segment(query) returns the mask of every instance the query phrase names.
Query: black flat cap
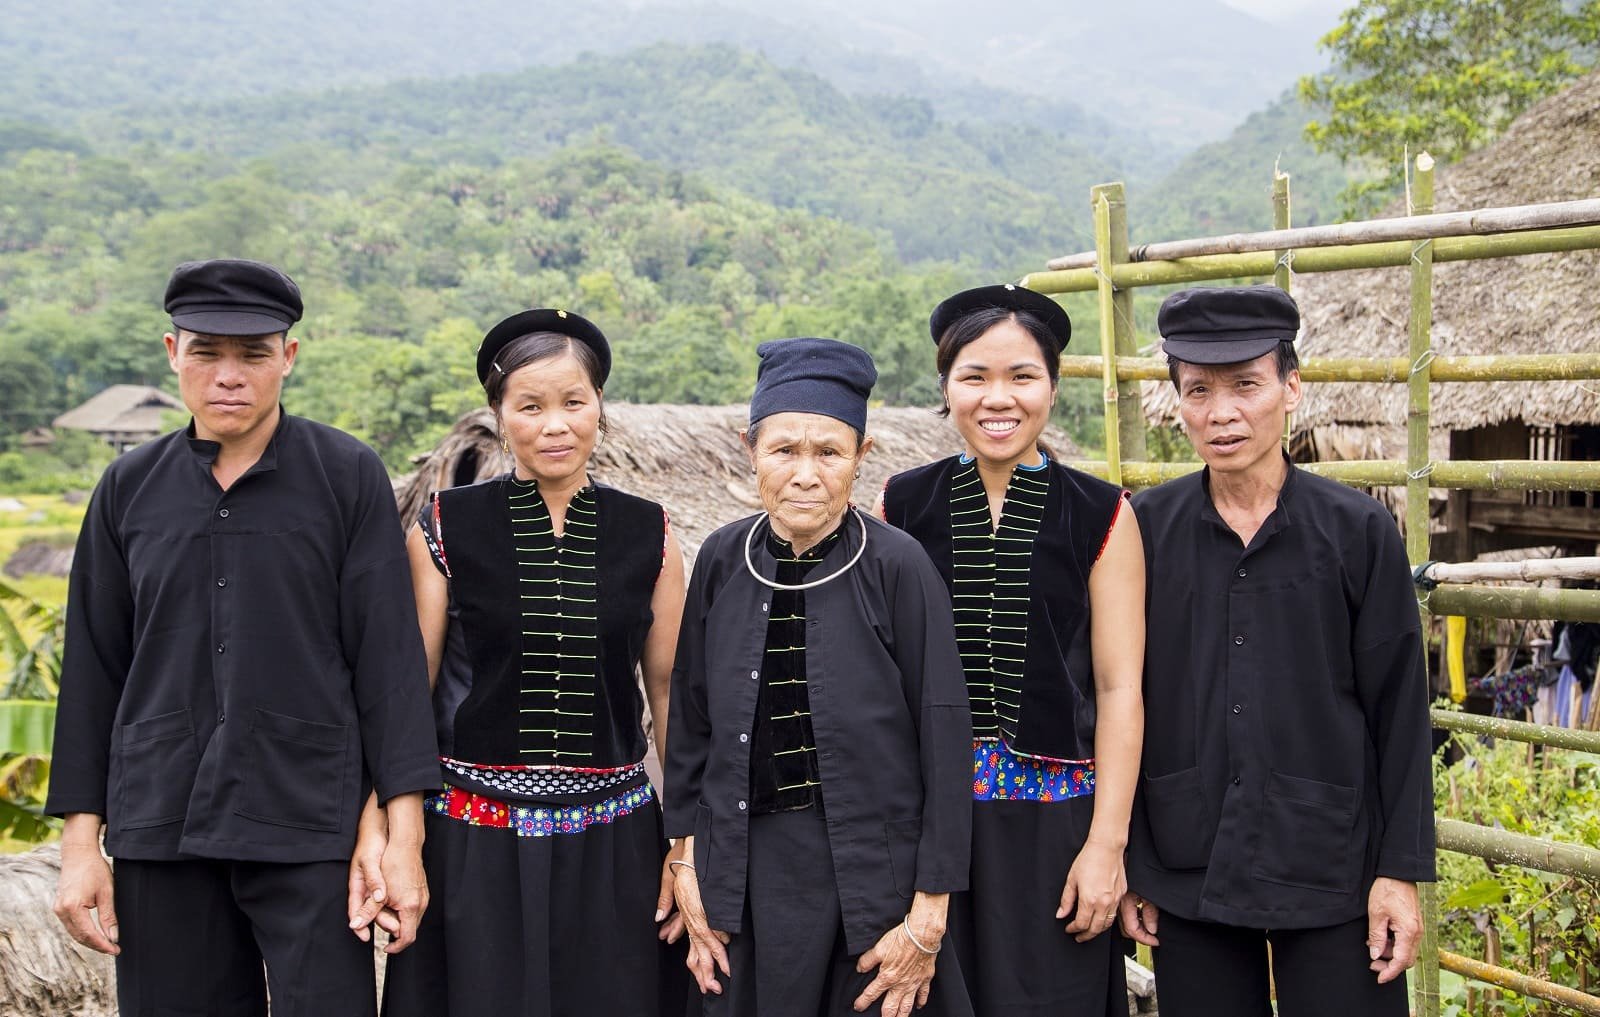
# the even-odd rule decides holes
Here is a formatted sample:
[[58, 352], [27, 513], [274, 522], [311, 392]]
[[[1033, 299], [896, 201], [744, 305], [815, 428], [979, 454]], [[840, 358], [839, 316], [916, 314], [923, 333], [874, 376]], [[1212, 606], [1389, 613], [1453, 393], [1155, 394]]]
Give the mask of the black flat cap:
[[285, 332], [303, 316], [303, 303], [298, 285], [287, 275], [271, 265], [249, 260], [222, 259], [182, 263], [175, 269], [167, 285], [164, 306], [176, 327], [208, 335], [247, 336]]
[[1058, 353], [1065, 350], [1071, 336], [1071, 323], [1067, 312], [1057, 303], [1047, 296], [1013, 284], [980, 287], [960, 292], [944, 300], [935, 308], [930, 317], [930, 334], [936, 345], [953, 323], [962, 317], [975, 311], [991, 308], [1030, 312], [1041, 320], [1058, 342]]
[[750, 402], [750, 423], [781, 412], [814, 413], [836, 418], [864, 433], [866, 427], [867, 401], [878, 375], [868, 352], [845, 342], [823, 338], [792, 338], [764, 342], [756, 348], [760, 360], [755, 391]]
[[1233, 364], [1253, 360], [1274, 350], [1280, 341], [1295, 341], [1301, 322], [1297, 306], [1291, 296], [1272, 284], [1242, 287], [1216, 287], [1194, 288], [1174, 293], [1163, 302], [1158, 315], [1158, 328], [1164, 339], [1163, 348], [1169, 358], [1196, 364]]
[[599, 365], [597, 387], [603, 387], [609, 375], [612, 359], [608, 341], [600, 329], [590, 321], [574, 313], [559, 309], [539, 308], [523, 311], [506, 318], [492, 328], [485, 336], [477, 353], [476, 366], [480, 383], [486, 382], [500, 351], [512, 341], [534, 333], [549, 332], [567, 336], [589, 347], [595, 355]]

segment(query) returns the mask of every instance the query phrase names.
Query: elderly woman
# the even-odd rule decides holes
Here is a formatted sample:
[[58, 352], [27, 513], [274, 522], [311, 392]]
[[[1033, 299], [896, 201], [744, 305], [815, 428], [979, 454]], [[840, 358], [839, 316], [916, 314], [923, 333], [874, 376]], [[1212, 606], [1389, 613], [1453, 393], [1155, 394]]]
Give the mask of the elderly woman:
[[971, 888], [952, 901], [950, 931], [977, 1012], [984, 1017], [1126, 1014], [1120, 941], [1110, 932], [1125, 884], [1123, 856], [1142, 740], [1141, 674], [1144, 637], [1144, 564], [1138, 527], [1120, 489], [1054, 462], [1039, 443], [1055, 397], [1059, 357], [1071, 334], [1067, 314], [1048, 297], [1009, 285], [963, 291], [940, 304], [930, 320], [945, 408], [965, 442], [966, 452], [890, 478], [883, 494], [881, 515], [916, 538], [929, 553], [952, 594], [960, 655], [971, 705], [971, 789], [974, 802]]
[[866, 402], [877, 373], [865, 351], [830, 339], [791, 339], [763, 344], [748, 430], [743, 432], [765, 512], [723, 527], [706, 539], [693, 570], [674, 672], [666, 774], [668, 833], [687, 842], [685, 857], [675, 861], [677, 900], [691, 937], [689, 964], [712, 1016], [815, 1017], [853, 1013], [880, 1004], [885, 1017], [902, 1017], [924, 1003], [932, 1014], [970, 1014], [958, 966], [942, 948], [948, 894], [966, 887], [971, 813], [966, 798], [970, 721], [946, 590], [928, 558], [912, 539], [851, 507], [850, 490], [873, 440], [865, 436]]
[[645, 772], [638, 669], [660, 734], [684, 591], [682, 559], [662, 506], [589, 481], [586, 464], [606, 424], [600, 395], [612, 360], [606, 338], [593, 324], [564, 310], [534, 309], [509, 317], [485, 335], [476, 366], [515, 468], [507, 475], [435, 495], [409, 536], [414, 588], [432, 678], [444, 790], [427, 802], [424, 859], [432, 900], [412, 949], [391, 959], [383, 998], [385, 1017], [563, 1017], [574, 1014], [646, 1017], [681, 1011], [689, 993], [681, 966], [664, 958], [665, 881], [662, 819]]

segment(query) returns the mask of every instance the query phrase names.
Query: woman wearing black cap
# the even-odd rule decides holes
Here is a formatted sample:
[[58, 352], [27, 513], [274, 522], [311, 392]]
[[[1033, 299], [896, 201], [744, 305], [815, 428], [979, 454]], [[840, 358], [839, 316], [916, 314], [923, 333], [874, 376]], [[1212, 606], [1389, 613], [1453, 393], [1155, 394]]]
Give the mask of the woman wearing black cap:
[[942, 947], [948, 893], [965, 888], [970, 837], [965, 772], [970, 721], [944, 585], [914, 540], [849, 506], [851, 486], [873, 441], [865, 436], [866, 400], [877, 373], [864, 350], [828, 339], [792, 339], [764, 344], [745, 435], [764, 512], [721, 528], [706, 540], [694, 565], [672, 684], [672, 726], [666, 763], [667, 831], [689, 845], [677, 868], [677, 896], [691, 939], [689, 965], [704, 996], [706, 1015], [812, 1017], [852, 1014], [856, 1005], [899, 1017], [926, 1003], [928, 1014], [971, 1015], [957, 963]]
[[1144, 638], [1144, 565], [1138, 527], [1118, 488], [1054, 462], [1039, 441], [1056, 394], [1059, 356], [1070, 335], [1070, 320], [1053, 300], [1020, 287], [990, 286], [958, 293], [936, 307], [930, 322], [945, 408], [964, 440], [966, 452], [890, 478], [879, 506], [884, 519], [914, 535], [931, 556], [950, 589], [971, 712], [973, 831], [971, 890], [952, 899], [950, 930], [978, 1015], [1125, 1014], [1121, 944], [1111, 931], [1125, 883], [1123, 855], [1141, 744], [1141, 666]]
[[677, 1012], [686, 996], [680, 967], [665, 964], [660, 938], [679, 935], [671, 909], [660, 814], [642, 764], [646, 749], [635, 668], [641, 668], [657, 732], [664, 734], [672, 656], [682, 607], [684, 569], [662, 506], [589, 482], [585, 467], [605, 423], [600, 394], [610, 367], [610, 350], [600, 330], [574, 313], [540, 308], [511, 316], [486, 334], [477, 368], [514, 471], [482, 483], [440, 492], [424, 508], [408, 539], [416, 597], [431, 671], [445, 790], [427, 801], [424, 859], [433, 900], [412, 949], [390, 961], [383, 1006], [387, 1017], [623, 1015], [649, 1017], [672, 1011], [670, 985], [678, 985]]

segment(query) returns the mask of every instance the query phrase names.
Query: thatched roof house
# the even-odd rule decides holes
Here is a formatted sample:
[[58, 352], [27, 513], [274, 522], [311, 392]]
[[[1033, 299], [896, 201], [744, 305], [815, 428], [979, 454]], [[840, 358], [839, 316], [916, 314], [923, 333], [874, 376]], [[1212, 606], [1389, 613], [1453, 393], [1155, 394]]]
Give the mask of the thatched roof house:
[[162, 421], [163, 414], [170, 410], [182, 410], [183, 404], [175, 397], [155, 387], [123, 384], [107, 387], [76, 408], [57, 417], [53, 422], [54, 428], [90, 431], [113, 446], [120, 453], [157, 436], [165, 430]]
[[[736, 436], [747, 420], [747, 408], [607, 403], [607, 410], [614, 432], [597, 447], [590, 469], [595, 479], [666, 505], [686, 554], [692, 556], [706, 536], [721, 525], [760, 509], [748, 460]], [[854, 488], [857, 502], [870, 506], [889, 475], [958, 451], [961, 444], [953, 426], [925, 408], [881, 407], [869, 411], [868, 431], [877, 441]], [[403, 519], [409, 521], [434, 490], [498, 474], [509, 468], [509, 458], [500, 449], [491, 412], [484, 408], [464, 415], [435, 451], [419, 460], [417, 471], [397, 483], [396, 494]], [[1052, 427], [1043, 439], [1064, 458], [1075, 452], [1067, 435]]]
[[[1437, 264], [1434, 269], [1433, 346], [1440, 355], [1600, 353], [1600, 251], [1584, 251]], [[1439, 212], [1600, 197], [1600, 72], [1529, 109], [1493, 144], [1437, 171], [1435, 208]], [[1431, 454], [1434, 459], [1600, 459], [1600, 386], [1593, 382], [1436, 384], [1432, 386]], [[1409, 273], [1402, 268], [1297, 275], [1293, 291], [1302, 312], [1301, 357], [1404, 357], [1408, 348]], [[1403, 459], [1408, 395], [1404, 384], [1311, 383], [1294, 422], [1297, 459]], [[1593, 545], [1595, 496], [1480, 492], [1452, 507], [1444, 527], [1462, 534], [1470, 527], [1487, 540], [1439, 549], [1453, 558], [1472, 550], [1587, 539]], [[1175, 422], [1176, 406], [1170, 384], [1145, 384], [1145, 410], [1153, 421]], [[1467, 500], [1482, 507], [1469, 525], [1463, 512]], [[1516, 508], [1538, 509], [1539, 526]]]

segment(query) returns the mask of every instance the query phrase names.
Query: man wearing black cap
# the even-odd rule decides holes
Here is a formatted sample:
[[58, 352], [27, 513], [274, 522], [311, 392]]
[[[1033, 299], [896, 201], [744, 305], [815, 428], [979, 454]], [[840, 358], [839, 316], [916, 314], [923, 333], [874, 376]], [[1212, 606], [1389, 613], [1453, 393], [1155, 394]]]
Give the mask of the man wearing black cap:
[[[373, 968], [348, 896], [380, 896], [403, 948], [427, 899], [420, 868], [421, 792], [439, 783], [422, 649], [402, 537], [386, 471], [373, 451], [343, 433], [281, 412], [278, 399], [298, 348], [286, 332], [301, 316], [300, 290], [282, 271], [254, 261], [206, 261], [178, 266], [165, 296], [174, 329], [163, 338], [191, 424], [122, 456], [108, 468], [95, 491], [76, 547], [67, 610], [67, 633], [47, 812], [66, 817], [56, 913], [79, 943], [117, 956], [118, 1001], [122, 1014], [265, 1015], [269, 989], [274, 1017], [375, 1013]], [[372, 789], [387, 806], [389, 839], [380, 859], [351, 865], [361, 805]], [[100, 853], [101, 824], [106, 852], [116, 859], [116, 881]]]
[[1268, 951], [1279, 1010], [1284, 1015], [1406, 1015], [1403, 972], [1414, 961], [1421, 927], [1415, 883], [1435, 878], [1426, 680], [1419, 621], [1404, 545], [1389, 514], [1368, 496], [1292, 466], [1280, 447], [1287, 419], [1302, 395], [1293, 342], [1300, 322], [1293, 299], [1272, 286], [1184, 290], [1165, 301], [1158, 319], [1184, 426], [1206, 469], [1135, 497], [1149, 570], [1143, 771], [1130, 832], [1127, 894], [1121, 913], [1127, 934], [1154, 947], [1164, 1017], [1270, 1017]]

